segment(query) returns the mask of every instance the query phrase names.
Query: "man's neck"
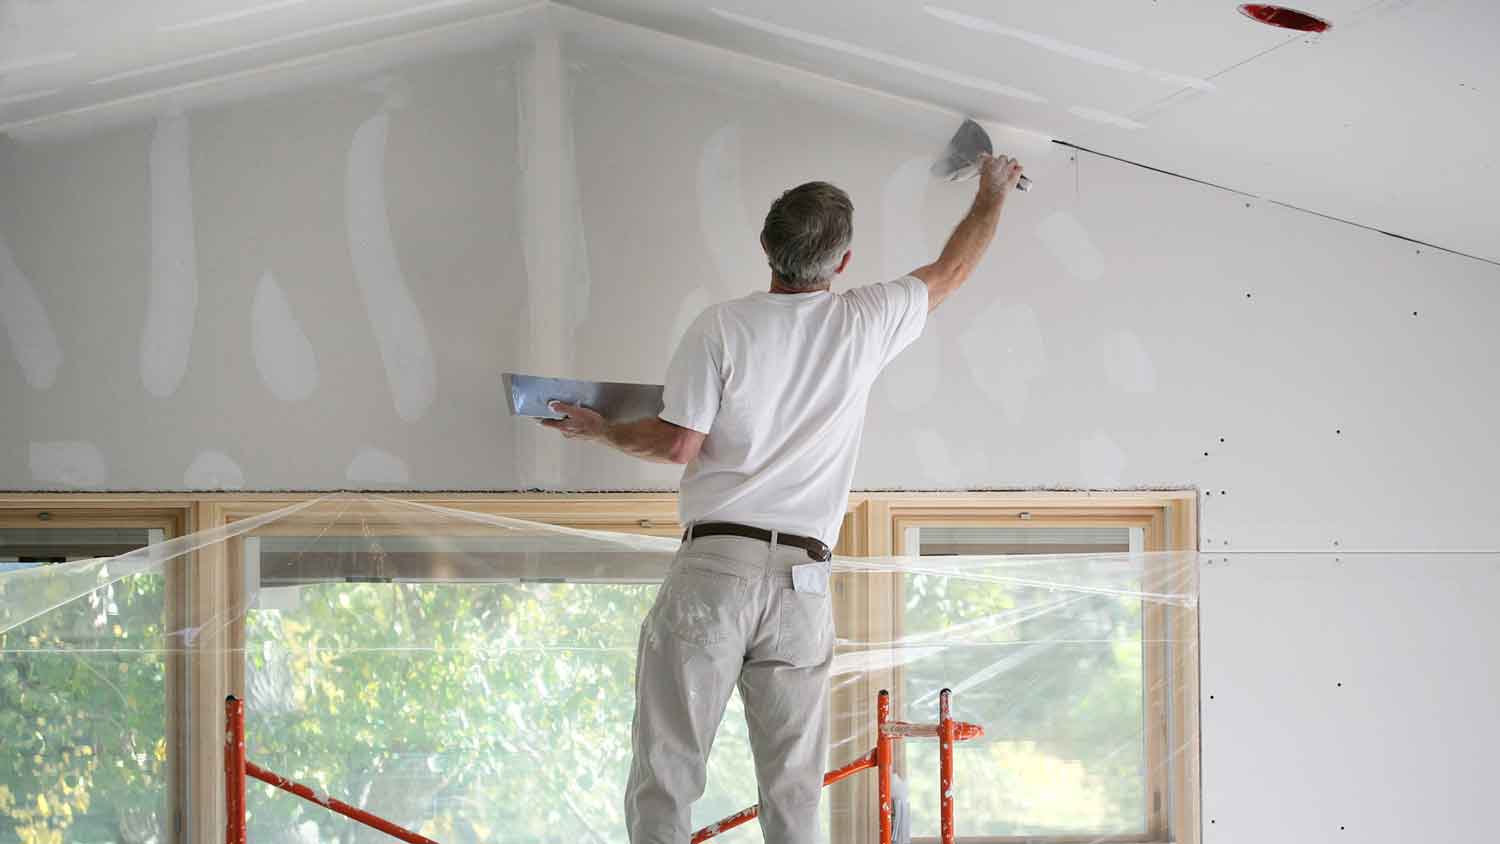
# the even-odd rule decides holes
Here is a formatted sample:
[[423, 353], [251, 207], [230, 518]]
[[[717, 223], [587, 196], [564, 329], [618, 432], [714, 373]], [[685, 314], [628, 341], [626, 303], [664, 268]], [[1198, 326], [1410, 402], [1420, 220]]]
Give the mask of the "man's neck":
[[831, 289], [831, 282], [817, 287], [809, 288], [796, 289], [788, 287], [773, 279], [769, 292], [773, 294], [797, 294], [827, 291]]

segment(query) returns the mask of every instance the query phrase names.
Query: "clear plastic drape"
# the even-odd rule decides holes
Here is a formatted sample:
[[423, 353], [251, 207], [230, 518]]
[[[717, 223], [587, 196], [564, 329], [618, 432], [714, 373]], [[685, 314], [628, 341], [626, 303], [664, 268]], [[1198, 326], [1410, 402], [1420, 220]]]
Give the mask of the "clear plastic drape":
[[[222, 697], [229, 690], [245, 698], [248, 759], [443, 842], [623, 841], [622, 798], [628, 764], [637, 634], [679, 544], [675, 539], [565, 528], [391, 498], [341, 494], [264, 511], [124, 555], [0, 573], [0, 841], [167, 842], [220, 808], [204, 796], [224, 787], [211, 750], [191, 745], [222, 734]], [[1165, 835], [1180, 818], [1196, 818], [1196, 555], [1139, 553], [1040, 557], [835, 558], [832, 598], [837, 629], [830, 769], [873, 748], [876, 692], [891, 689], [900, 719], [934, 722], [939, 689], [953, 689], [955, 717], [982, 725], [986, 735], [957, 749], [955, 793], [961, 835], [1109, 838]], [[383, 841], [387, 838], [289, 794], [253, 783], [247, 799], [251, 842]], [[694, 825], [706, 825], [757, 800], [741, 705], [734, 699], [711, 752], [707, 792], [694, 809]], [[937, 834], [937, 744], [911, 738], [898, 751], [915, 835]], [[827, 792], [824, 821], [835, 840], [856, 840], [871, 821], [868, 774]], [[725, 842], [760, 840], [754, 823], [724, 835]]]

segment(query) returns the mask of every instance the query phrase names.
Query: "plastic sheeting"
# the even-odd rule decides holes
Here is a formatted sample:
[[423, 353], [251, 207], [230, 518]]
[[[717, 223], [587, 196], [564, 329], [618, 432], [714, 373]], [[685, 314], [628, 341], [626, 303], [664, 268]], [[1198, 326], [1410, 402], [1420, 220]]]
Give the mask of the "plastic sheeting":
[[[245, 697], [249, 760], [445, 842], [624, 841], [621, 800], [627, 771], [637, 632], [678, 545], [676, 539], [559, 527], [392, 498], [339, 494], [262, 512], [123, 555], [0, 573], [0, 819], [0, 841], [164, 842], [217, 809], [201, 796], [223, 786], [191, 738], [221, 734], [191, 719], [217, 717], [225, 687]], [[933, 722], [940, 688], [954, 689], [955, 718], [984, 725], [985, 737], [957, 748], [955, 792], [960, 835], [1067, 836], [1074, 840], [1170, 835], [1173, 818], [1196, 818], [1196, 784], [1196, 554], [835, 558], [833, 600], [838, 633], [830, 768], [866, 754], [874, 744], [875, 693], [892, 689], [898, 719]], [[254, 842], [357, 842], [386, 840], [312, 804], [254, 783], [247, 802]], [[733, 699], [710, 757], [708, 791], [693, 811], [702, 826], [756, 801], [754, 779], [741, 706]], [[910, 786], [913, 834], [937, 834], [937, 744], [910, 739], [897, 766]], [[867, 774], [824, 795], [825, 819], [834, 840], [856, 840], [872, 815]], [[760, 840], [752, 823], [721, 837], [727, 842]], [[228, 679], [219, 687], [198, 678], [212, 667]]]

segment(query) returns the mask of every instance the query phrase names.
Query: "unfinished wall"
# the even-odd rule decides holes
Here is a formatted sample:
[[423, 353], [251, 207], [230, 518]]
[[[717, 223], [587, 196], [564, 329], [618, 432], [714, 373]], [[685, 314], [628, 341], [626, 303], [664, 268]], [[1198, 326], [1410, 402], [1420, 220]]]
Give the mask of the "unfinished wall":
[[[87, 115], [0, 138], [0, 489], [310, 488], [671, 488], [675, 472], [554, 439], [504, 413], [499, 374], [510, 369], [624, 380], [658, 380], [677, 335], [701, 306], [766, 285], [754, 234], [777, 191], [814, 177], [846, 186], [857, 205], [852, 284], [892, 278], [932, 258], [973, 189], [929, 181], [925, 167], [955, 123], [946, 113], [558, 8], [466, 35], [465, 44], [356, 56], [348, 66], [271, 74], [240, 95], [228, 85], [117, 113]], [[1413, 730], [1407, 699], [1367, 687], [1357, 698], [1321, 696], [1349, 660], [1378, 664], [1401, 641], [1411, 649], [1396, 665], [1425, 666], [1434, 719], [1475, 692], [1482, 651], [1452, 651], [1443, 623], [1494, 580], [1492, 566], [1453, 566], [1422, 586], [1415, 555], [1347, 567], [1332, 552], [1493, 549], [1500, 447], [1488, 429], [1500, 410], [1493, 377], [1500, 360], [1500, 268], [1052, 144], [1022, 144], [1038, 189], [1011, 202], [992, 256], [876, 387], [856, 486], [867, 488], [1201, 486], [1203, 549], [1232, 552], [1204, 580], [1205, 809], [1210, 840], [1249, 840], [1249, 817], [1278, 820], [1290, 840], [1326, 840], [1316, 785], [1338, 775], [1350, 803], [1397, 805], [1379, 759], [1338, 754], [1368, 737], [1338, 728], [1357, 712], [1368, 730]], [[1419, 734], [1391, 764], [1416, 773], [1500, 749], [1496, 735]], [[1277, 778], [1262, 750], [1284, 746], [1308, 782]], [[1482, 829], [1478, 803], [1446, 821], [1472, 837]], [[1310, 562], [1242, 555], [1248, 550], [1327, 551]], [[1361, 826], [1361, 841], [1399, 840], [1390, 822]], [[1255, 695], [1218, 709], [1208, 695], [1254, 686]], [[1471, 644], [1494, 641], [1493, 625], [1464, 632]], [[1279, 718], [1262, 717], [1267, 700], [1288, 707]], [[1339, 646], [1308, 650], [1336, 628]], [[1281, 597], [1273, 626], [1259, 609]], [[1305, 671], [1277, 670], [1300, 653]]]

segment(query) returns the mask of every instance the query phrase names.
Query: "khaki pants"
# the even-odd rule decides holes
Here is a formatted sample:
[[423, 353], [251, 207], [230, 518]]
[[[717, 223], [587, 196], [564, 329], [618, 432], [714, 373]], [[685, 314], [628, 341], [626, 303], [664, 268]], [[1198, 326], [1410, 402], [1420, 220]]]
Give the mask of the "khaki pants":
[[707, 759], [718, 726], [736, 682], [743, 700], [759, 789], [760, 823], [767, 844], [808, 844], [819, 840], [819, 804], [828, 740], [828, 681], [834, 638], [828, 583], [829, 563], [814, 563], [805, 551], [739, 537], [704, 537], [683, 546], [642, 626], [638, 653], [632, 763], [624, 806], [631, 844], [687, 844], [690, 836], [690, 805], [705, 792]]

